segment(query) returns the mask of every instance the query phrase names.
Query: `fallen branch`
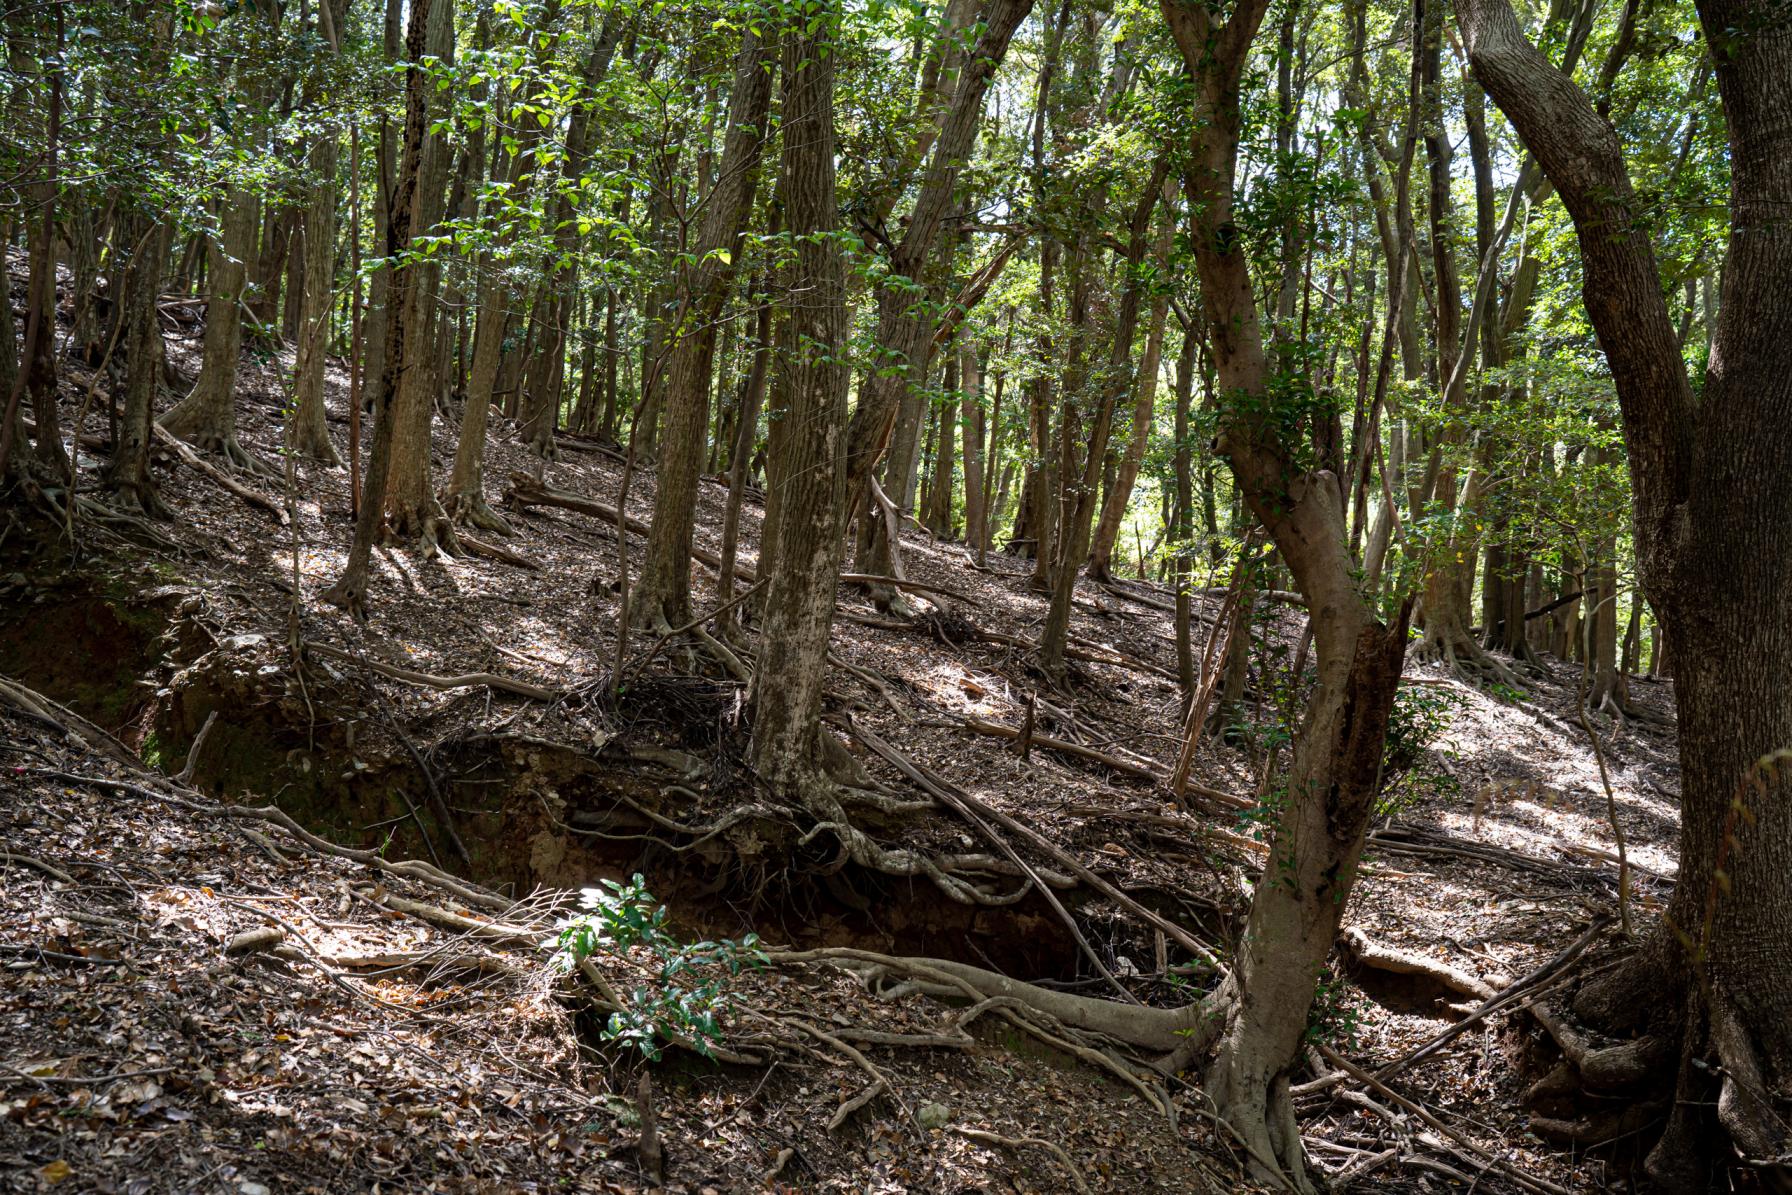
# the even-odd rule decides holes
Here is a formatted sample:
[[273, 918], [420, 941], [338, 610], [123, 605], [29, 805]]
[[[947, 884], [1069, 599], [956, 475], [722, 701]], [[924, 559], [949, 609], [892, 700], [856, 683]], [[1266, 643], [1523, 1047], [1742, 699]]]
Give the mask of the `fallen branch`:
[[284, 527], [288, 525], [288, 516], [280, 504], [273, 499], [240, 483], [223, 471], [202, 458], [188, 445], [170, 433], [159, 424], [152, 422], [151, 426], [157, 443], [170, 449], [182, 463], [210, 479], [248, 504], [259, 507], [271, 514], [278, 525]]
[[227, 944], [224, 951], [226, 955], [233, 956], [271, 948], [285, 941], [287, 934], [285, 929], [278, 925], [269, 925], [247, 930], [237, 934]]
[[458, 542], [476, 554], [529, 571], [540, 571], [542, 566], [534, 560], [505, 548], [473, 537], [463, 530], [456, 533]]
[[70, 874], [36, 857], [8, 851], [0, 850], [0, 862], [9, 863], [32, 868], [52, 878], [70, 886], [75, 886], [77, 882]]
[[555, 701], [563, 695], [560, 690], [550, 689], [497, 674], [482, 672], [445, 676], [423, 673], [371, 660], [364, 660], [345, 650], [308, 640], [304, 645], [305, 651], [352, 663], [363, 664], [370, 670], [393, 679], [441, 690], [482, 686], [545, 702]]
[[943, 586], [896, 577], [861, 573], [841, 573], [838, 579], [843, 583], [870, 585], [884, 585], [916, 592], [938, 594], [970, 604], [976, 604], [973, 598], [959, 591]]
[[[1064, 651], [1069, 658], [1141, 672], [1175, 681], [1177, 677], [1173, 671], [1143, 660], [1117, 653], [1111, 654], [1099, 652], [1069, 644]], [[976, 637], [981, 641], [1015, 647], [1025, 650], [1033, 650], [1037, 645], [1029, 640], [998, 632], [976, 629]]]
[[1016, 1151], [1024, 1147], [1031, 1147], [1044, 1149], [1053, 1154], [1069, 1173], [1074, 1188], [1081, 1195], [1089, 1195], [1091, 1190], [1083, 1176], [1066, 1151], [1055, 1143], [1041, 1138], [1031, 1137], [1015, 1138], [1003, 1136], [989, 1131], [957, 1126], [952, 1126], [951, 1131], [958, 1135], [983, 1144], [993, 1145]]
[[[1030, 733], [1030, 745], [1097, 762], [1121, 774], [1150, 783], [1162, 778], [1148, 766], [1123, 759], [1115, 755], [1041, 734], [1034, 728]], [[963, 720], [965, 729], [982, 735], [1010, 740], [1028, 740], [1029, 736], [1025, 728], [1016, 728], [974, 717], [968, 717]]]

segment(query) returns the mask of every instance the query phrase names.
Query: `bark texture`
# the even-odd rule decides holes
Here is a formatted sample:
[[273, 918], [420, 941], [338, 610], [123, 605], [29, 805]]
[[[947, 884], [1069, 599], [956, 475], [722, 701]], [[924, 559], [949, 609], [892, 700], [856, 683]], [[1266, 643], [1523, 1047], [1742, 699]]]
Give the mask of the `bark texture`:
[[1704, 391], [1695, 402], [1649, 237], [1614, 130], [1585, 94], [1528, 42], [1506, 0], [1458, 0], [1457, 9], [1474, 70], [1559, 191], [1580, 236], [1586, 304], [1617, 388], [1631, 468], [1640, 579], [1675, 662], [1683, 795], [1678, 877], [1665, 927], [1632, 965], [1583, 994], [1582, 1009], [1632, 1021], [1640, 998], [1685, 989], [1677, 1096], [1664, 1134], [1649, 1156], [1648, 1169], [1664, 1190], [1701, 1190], [1714, 1159], [1713, 1117], [1741, 1157], [1779, 1160], [1764, 1168], [1773, 1183], [1788, 1183], [1786, 1093], [1792, 1074], [1792, 807], [1778, 753], [1792, 743], [1792, 569], [1784, 513], [1792, 502], [1792, 303], [1792, 239], [1784, 217], [1792, 203], [1792, 28], [1769, 0], [1703, 0], [1697, 5], [1728, 125], [1731, 233]]

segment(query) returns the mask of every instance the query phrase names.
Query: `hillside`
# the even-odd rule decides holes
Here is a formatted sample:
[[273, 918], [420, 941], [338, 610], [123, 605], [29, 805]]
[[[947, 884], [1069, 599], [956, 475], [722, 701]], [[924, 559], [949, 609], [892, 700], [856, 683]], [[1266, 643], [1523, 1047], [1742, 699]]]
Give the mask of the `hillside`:
[[[564, 437], [546, 468], [496, 429], [487, 476], [512, 478], [511, 535], [460, 558], [380, 549], [365, 630], [315, 600], [339, 570], [349, 538], [346, 473], [298, 462], [287, 479], [240, 477], [252, 501], [164, 452], [156, 470], [174, 520], [143, 525], [85, 519], [59, 539], [20, 521], [0, 545], [0, 755], [9, 795], [0, 804], [0, 1160], [10, 1184], [80, 1190], [970, 1190], [1235, 1190], [1247, 1187], [1236, 1146], [1188, 1081], [1151, 1071], [1140, 1054], [1011, 999], [971, 998], [927, 958], [992, 970], [1045, 987], [1174, 1007], [1213, 979], [1189, 945], [1226, 954], [1263, 863], [1260, 749], [1205, 741], [1182, 802], [1167, 787], [1182, 739], [1168, 590], [1149, 582], [1078, 583], [1069, 689], [1050, 688], [1027, 661], [1047, 606], [1019, 560], [904, 531], [913, 618], [880, 614], [855, 584], [842, 584], [827, 681], [827, 728], [862, 797], [830, 825], [758, 788], [744, 761], [743, 684], [685, 642], [631, 638], [618, 655], [618, 535], [594, 505], [616, 507], [625, 466], [611, 445]], [[1321, 998], [1298, 1108], [1310, 1158], [1338, 1184], [1378, 1190], [1605, 1190], [1628, 1165], [1622, 1145], [1593, 1157], [1549, 1140], [1587, 1139], [1584, 1108], [1523, 1111], [1519, 1098], [1562, 1054], [1532, 1006], [1615, 951], [1617, 870], [1598, 764], [1578, 723], [1579, 670], [1554, 661], [1519, 694], [1486, 694], [1411, 663], [1406, 686], [1434, 694], [1445, 725], [1377, 821]], [[640, 874], [680, 940], [758, 935], [770, 961], [727, 977], [714, 1057], [673, 1044], [658, 1061], [599, 1035], [606, 1003], [659, 982], [645, 945], [563, 977], [539, 947], [584, 888]], [[1639, 909], [1654, 907], [1672, 886], [1677, 787], [1671, 729], [1636, 721], [1599, 726]], [[264, 460], [279, 460], [282, 357], [243, 367], [240, 438]], [[699, 485], [698, 552], [718, 550], [723, 486]], [[632, 471], [626, 511], [649, 518], [656, 473]], [[345, 379], [331, 369], [331, 433], [346, 456]], [[64, 420], [80, 411], [88, 380], [77, 367], [64, 379]], [[1453, 1029], [1448, 1041], [1386, 1079], [1365, 1079]], [[168, 339], [176, 370], [196, 368], [192, 330]], [[1668, 684], [1637, 683], [1635, 699], [1665, 718]], [[435, 421], [437, 471], [453, 456], [453, 421]], [[1292, 610], [1264, 633], [1291, 649], [1301, 628]], [[697, 568], [695, 605], [714, 609], [713, 571]], [[742, 561], [751, 566], [759, 509], [747, 504]], [[1223, 598], [1217, 587], [1197, 604], [1204, 629]], [[1628, 1107], [1608, 1137], [1641, 1127]]]

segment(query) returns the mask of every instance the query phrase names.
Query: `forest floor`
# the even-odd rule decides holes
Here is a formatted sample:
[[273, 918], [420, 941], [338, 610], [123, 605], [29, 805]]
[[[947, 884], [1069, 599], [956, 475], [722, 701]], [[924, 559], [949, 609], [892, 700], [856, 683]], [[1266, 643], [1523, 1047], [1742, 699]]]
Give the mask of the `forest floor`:
[[[846, 948], [974, 963], [1095, 994], [1105, 988], [1058, 912], [1032, 892], [1011, 905], [957, 905], [928, 880], [844, 867], [835, 841], [762, 818], [702, 833], [752, 797], [740, 760], [742, 685], [704, 671], [683, 647], [631, 641], [616, 694], [618, 538], [610, 522], [561, 507], [512, 510], [504, 547], [533, 565], [379, 550], [365, 630], [315, 600], [342, 567], [350, 535], [346, 472], [298, 463], [290, 499], [280, 478], [243, 477], [273, 508], [250, 504], [172, 457], [156, 473], [176, 518], [144, 536], [82, 524], [57, 532], [18, 518], [0, 536], [0, 675], [23, 686], [0, 701], [0, 1009], [0, 1187], [122, 1191], [559, 1190], [1121, 1191], [1246, 1189], [1234, 1149], [1190, 1086], [1143, 1083], [1113, 1049], [1042, 1039], [1037, 1025], [777, 953]], [[1181, 738], [1168, 590], [1135, 580], [1080, 588], [1072, 642], [1086, 650], [1067, 693], [1047, 689], [1026, 656], [1047, 610], [1021, 559], [993, 552], [982, 569], [962, 546], [910, 532], [902, 545], [919, 617], [881, 616], [854, 585], [843, 585], [830, 674], [830, 729], [876, 783], [906, 802], [926, 797], [873, 743], [1035, 831], [1137, 904], [1223, 948], [1260, 867], [1259, 755], [1249, 747], [1205, 743], [1186, 803], [1167, 791]], [[1407, 1056], [1478, 1003], [1432, 970], [1498, 991], [1592, 933], [1583, 968], [1616, 950], [1617, 865], [1596, 759], [1577, 721], [1579, 669], [1554, 662], [1514, 701], [1408, 665], [1413, 684], [1453, 696], [1448, 727], [1380, 822], [1345, 920], [1377, 949], [1325, 976], [1314, 1038], [1367, 1072]], [[1335, 1074], [1321, 1057], [1299, 1107], [1314, 1164], [1363, 1190], [1539, 1191], [1621, 1188], [1624, 1150], [1586, 1157], [1531, 1133], [1519, 1097], [1548, 1068], [1548, 1042], [1522, 1010], [1490, 1015], [1388, 1081], [1405, 1101]], [[639, 873], [688, 936], [757, 934], [776, 961], [729, 980], [721, 1062], [673, 1048], [658, 1062], [598, 1037], [579, 987], [549, 970], [540, 944], [577, 889]], [[1665, 899], [1672, 876], [1678, 786], [1671, 727], [1597, 722], [1642, 911]], [[1204, 984], [1179, 946], [1082, 883], [1060, 896], [1091, 952], [1142, 1002], [1179, 1005]], [[1018, 886], [1010, 848], [1043, 876], [1061, 861], [940, 803], [862, 823], [878, 842], [948, 856], [986, 891]], [[546, 470], [497, 427], [487, 456], [492, 499], [513, 472], [615, 506], [623, 464], [609, 447], [566, 439]], [[275, 463], [286, 353], [247, 353], [240, 386], [242, 442]], [[1038, 734], [1108, 756], [1117, 767], [1036, 742], [1027, 759], [978, 724], [1020, 729], [1033, 696]], [[614, 988], [653, 984], [653, 960], [641, 952], [605, 961]], [[1264, 626], [1256, 677], [1293, 645], [1292, 613]], [[717, 550], [724, 486], [704, 483], [697, 540]], [[192, 377], [200, 330], [186, 324], [168, 336], [175, 372]], [[636, 470], [626, 510], [650, 518], [654, 474]], [[437, 419], [434, 468], [441, 477], [454, 453], [454, 420]], [[1665, 717], [1670, 686], [1636, 681], [1632, 699]], [[332, 428], [346, 456], [345, 383], [331, 376]], [[89, 379], [70, 366], [63, 418], [72, 425]], [[695, 565], [696, 609], [712, 609], [714, 572]], [[743, 562], [751, 566], [759, 506], [743, 511]], [[99, 451], [80, 454], [82, 486], [98, 489]], [[1199, 602], [1198, 644], [1219, 598]]]

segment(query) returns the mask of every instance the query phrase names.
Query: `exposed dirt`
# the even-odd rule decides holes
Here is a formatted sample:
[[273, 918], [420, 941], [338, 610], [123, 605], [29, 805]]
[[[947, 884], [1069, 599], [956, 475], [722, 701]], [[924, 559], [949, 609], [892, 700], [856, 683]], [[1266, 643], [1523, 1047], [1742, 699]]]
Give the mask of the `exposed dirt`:
[[[365, 632], [315, 602], [344, 561], [349, 535], [345, 474], [299, 465], [291, 531], [189, 469], [159, 469], [178, 551], [153, 553], [82, 530], [77, 548], [0, 560], [0, 669], [115, 732], [166, 774], [191, 766], [192, 794], [279, 807], [336, 843], [440, 863], [509, 895], [540, 921], [559, 891], [641, 873], [683, 932], [953, 958], [1096, 992], [1100, 979], [1038, 894], [995, 909], [956, 904], [928, 881], [840, 866], [837, 841], [773, 817], [749, 818], [710, 838], [688, 832], [756, 799], [740, 760], [742, 691], [675, 645], [640, 669], [648, 644], [628, 644], [629, 684], [613, 697], [619, 544], [610, 524], [558, 508], [515, 513], [509, 547], [542, 567], [378, 552]], [[7, 966], [0, 1018], [0, 1163], [29, 1185], [62, 1159], [91, 1190], [419, 1188], [644, 1187], [629, 1120], [639, 1059], [614, 1046], [594, 1055], [540, 969], [473, 983], [414, 971], [374, 977], [261, 954], [224, 958], [221, 947], [270, 901], [305, 922], [313, 955], [449, 949], [463, 938], [354, 898], [375, 881], [365, 869], [244, 838], [235, 822], [29, 775], [30, 768], [99, 776], [104, 763], [40, 724], [11, 720], [0, 765], [23, 768], [0, 807], [6, 846], [70, 875], [73, 884], [9, 861], [0, 888]], [[912, 801], [915, 787], [842, 730], [848, 717], [986, 803], [1035, 827], [1143, 904], [1223, 948], [1249, 898], [1262, 815], [1201, 799], [1185, 810], [1158, 784], [1036, 746], [1024, 761], [1003, 740], [967, 731], [966, 718], [1018, 727], [1036, 694], [1042, 732], [1169, 773], [1181, 738], [1166, 592], [1134, 582], [1080, 589], [1072, 642], [1123, 663], [1079, 662], [1071, 693], [1047, 691], [1020, 649], [966, 633], [1032, 639], [1047, 608], [1020, 561], [996, 555], [979, 571], [962, 547], [911, 533], [903, 543], [909, 576], [959, 596], [914, 596], [927, 617], [892, 627], [854, 587], [843, 585], [829, 707], [844, 748], [888, 792]], [[863, 1047], [893, 1087], [830, 1133], [826, 1122], [866, 1078], [835, 1051], [736, 1068], [676, 1055], [655, 1068], [670, 1189], [756, 1189], [787, 1147], [779, 1182], [816, 1190], [1066, 1190], [1069, 1174], [1049, 1150], [989, 1148], [955, 1128], [1054, 1141], [1101, 1191], [1239, 1189], [1238, 1168], [1185, 1089], [1174, 1128], [1131, 1089], [990, 1019], [965, 1049]], [[1380, 944], [1429, 956], [1498, 987], [1546, 961], [1614, 904], [1616, 870], [1594, 758], [1574, 722], [1576, 671], [1556, 662], [1514, 705], [1410, 667], [1416, 682], [1460, 696], [1450, 727], [1385, 818], [1346, 920]], [[1552, 1060], [1531, 1020], [1498, 1014], [1399, 1076], [1399, 1090], [1511, 1165], [1574, 1191], [1618, 1183], [1623, 1151], [1588, 1159], [1530, 1135], [1518, 1097]], [[1396, 1150], [1358, 1178], [1374, 1190], [1436, 1189], [1473, 1170], [1406, 1117], [1389, 1122], [1344, 1083], [1301, 1102], [1313, 1158], [1334, 1175]], [[1326, 980], [1316, 1034], [1368, 1070], [1399, 1058], [1462, 1015], [1442, 991], [1375, 973]], [[750, 975], [730, 1030], [750, 1039], [770, 1018], [918, 1033], [952, 1011], [920, 994], [877, 1001], [833, 969], [789, 965]], [[1666, 896], [1677, 810], [1671, 732], [1601, 723], [1643, 913]], [[1062, 896], [1102, 963], [1146, 1003], [1185, 1002], [1188, 957], [1110, 902], [1079, 886]], [[877, 842], [945, 855], [992, 855], [975, 828], [939, 809], [863, 820]], [[267, 460], [278, 459], [279, 355], [245, 359], [241, 439]], [[603, 445], [567, 442], [545, 481], [614, 505], [622, 466]], [[1206, 788], [1251, 798], [1263, 763], [1247, 740], [1203, 746], [1194, 776]], [[495, 673], [556, 691], [542, 702], [478, 684], [439, 691], [376, 672], [367, 662], [429, 674]], [[1260, 692], [1299, 629], [1288, 612], [1266, 628], [1252, 677]], [[723, 487], [703, 484], [697, 542], [718, 548]], [[487, 478], [540, 467], [497, 429]], [[918, 1131], [903, 1113], [937, 1101], [951, 1111], [947, 1127]], [[649, 517], [653, 477], [638, 470], [627, 511]], [[170, 336], [176, 366], [195, 364], [197, 328]], [[1634, 684], [1636, 701], [1669, 713], [1668, 685]], [[454, 427], [438, 421], [435, 466], [452, 458]], [[153, 1095], [113, 1075], [159, 1067]], [[713, 606], [712, 574], [695, 567], [696, 605]], [[346, 652], [294, 661], [293, 639]], [[750, 567], [759, 509], [747, 505], [743, 557]], [[412, 883], [383, 880], [416, 900], [442, 900]], [[1475, 1189], [1518, 1189], [1496, 1168]], [[994, 889], [1016, 886], [998, 870], [972, 871]]]

